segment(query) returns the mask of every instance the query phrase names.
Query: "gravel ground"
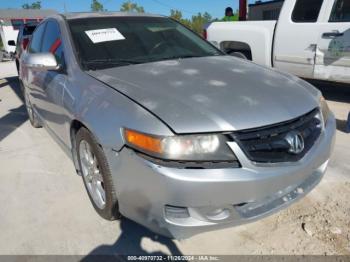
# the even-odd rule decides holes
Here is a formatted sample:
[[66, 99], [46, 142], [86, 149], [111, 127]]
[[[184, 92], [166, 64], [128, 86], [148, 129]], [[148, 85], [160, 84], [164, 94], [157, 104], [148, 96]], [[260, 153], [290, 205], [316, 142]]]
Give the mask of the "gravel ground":
[[345, 134], [345, 121], [350, 110], [350, 86], [343, 86], [332, 84], [317, 84], [328, 100], [332, 111], [336, 114], [338, 126], [336, 146], [325, 177], [316, 189], [305, 198], [283, 211], [257, 222], [238, 227], [206, 233], [181, 241], [174, 241], [155, 236], [147, 230], [128, 220], [117, 222], [107, 222], [98, 217], [88, 199], [80, 177], [75, 175], [73, 166], [70, 161], [48, 135], [44, 129], [34, 130], [30, 125], [20, 98], [18, 85], [13, 62], [0, 63], [0, 207], [0, 255], [7, 254], [79, 254], [83, 255], [91, 253], [150, 254], [169, 254], [173, 253], [222, 255], [229, 254], [281, 254], [285, 255], [296, 254], [335, 254], [350, 255], [350, 134]]

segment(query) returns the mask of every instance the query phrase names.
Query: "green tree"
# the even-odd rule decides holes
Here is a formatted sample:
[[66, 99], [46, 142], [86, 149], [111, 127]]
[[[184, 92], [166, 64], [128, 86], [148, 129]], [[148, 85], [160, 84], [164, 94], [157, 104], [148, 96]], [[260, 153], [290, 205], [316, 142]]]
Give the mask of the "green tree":
[[208, 13], [206, 12], [203, 14], [199, 13], [196, 15], [192, 16], [191, 25], [191, 29], [195, 32], [199, 34], [202, 34], [204, 26], [213, 20], [212, 16]]
[[91, 4], [91, 11], [96, 12], [106, 11], [106, 8], [105, 10], [102, 3], [101, 3], [97, 0], [93, 0]]
[[145, 11], [143, 7], [138, 5], [139, 4], [134, 3], [130, 1], [128, 1], [123, 3], [120, 9], [120, 11], [125, 12], [131, 12], [144, 13]]
[[170, 12], [170, 17], [178, 21], [181, 21], [183, 17], [182, 12], [178, 10], [171, 9]]
[[30, 4], [27, 3], [22, 5], [22, 8], [25, 9], [41, 9], [41, 1], [37, 1], [35, 2], [34, 2]]
[[184, 25], [190, 28], [191, 28], [191, 21], [188, 19], [184, 19], [181, 11], [172, 9], [170, 12], [170, 17]]
[[195, 32], [201, 35], [203, 31], [205, 25], [209, 23], [213, 20], [212, 16], [207, 12], [203, 13], [205, 14], [199, 13], [197, 15], [193, 15], [191, 19], [187, 19], [183, 18], [183, 15], [181, 11], [172, 9], [170, 12], [170, 17], [176, 20], [191, 29]]

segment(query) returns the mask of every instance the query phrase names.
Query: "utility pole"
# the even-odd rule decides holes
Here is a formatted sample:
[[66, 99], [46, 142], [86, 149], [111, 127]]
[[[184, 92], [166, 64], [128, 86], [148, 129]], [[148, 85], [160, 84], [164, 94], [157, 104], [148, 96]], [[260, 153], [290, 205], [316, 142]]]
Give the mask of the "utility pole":
[[64, 6], [64, 13], [67, 13], [66, 3], [65, 0], [63, 4]]
[[239, 0], [239, 19], [240, 21], [244, 21], [247, 20], [247, 7], [248, 3], [247, 0]]

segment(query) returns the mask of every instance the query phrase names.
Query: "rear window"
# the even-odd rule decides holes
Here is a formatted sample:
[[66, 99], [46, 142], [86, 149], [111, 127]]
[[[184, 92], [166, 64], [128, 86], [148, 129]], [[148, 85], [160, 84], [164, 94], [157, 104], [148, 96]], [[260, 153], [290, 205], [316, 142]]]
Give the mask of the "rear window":
[[22, 19], [12, 19], [11, 22], [12, 25], [14, 30], [19, 30], [22, 25], [24, 24], [24, 20]]
[[25, 26], [23, 30], [23, 35], [25, 36], [32, 35], [36, 27], [37, 26]]
[[317, 22], [318, 17], [323, 3], [323, 0], [297, 0], [292, 14], [292, 21], [296, 23], [310, 23]]

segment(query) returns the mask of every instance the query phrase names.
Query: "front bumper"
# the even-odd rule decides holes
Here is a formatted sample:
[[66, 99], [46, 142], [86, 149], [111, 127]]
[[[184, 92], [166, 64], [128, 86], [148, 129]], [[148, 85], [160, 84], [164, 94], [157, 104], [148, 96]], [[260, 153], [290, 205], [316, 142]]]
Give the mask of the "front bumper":
[[222, 169], [183, 169], [169, 168], [158, 166], [142, 158], [132, 150], [125, 148], [119, 153], [111, 152], [107, 154], [118, 196], [120, 212], [126, 217], [139, 223], [160, 234], [181, 239], [203, 232], [250, 222], [271, 214], [291, 204], [304, 196], [319, 183], [327, 167], [328, 161], [334, 145], [335, 135], [335, 119], [332, 114], [329, 119], [325, 130], [311, 150], [307, 153], [303, 159], [295, 163], [263, 164], [252, 163], [245, 155], [236, 143], [232, 142], [230, 146], [242, 165], [242, 168]]

